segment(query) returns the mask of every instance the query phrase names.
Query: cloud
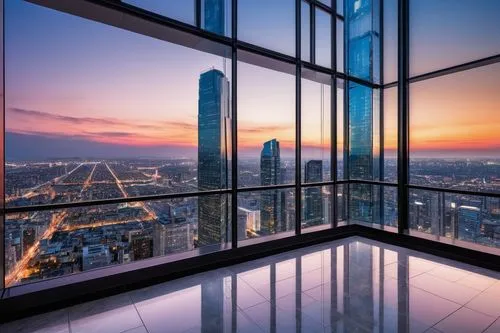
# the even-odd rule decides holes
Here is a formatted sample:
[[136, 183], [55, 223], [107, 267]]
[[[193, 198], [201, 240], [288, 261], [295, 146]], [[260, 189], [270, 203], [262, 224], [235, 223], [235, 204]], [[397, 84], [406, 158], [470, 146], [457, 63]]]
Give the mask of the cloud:
[[262, 134], [260, 133], [271, 135], [275, 132], [284, 131], [293, 131], [295, 127], [294, 123], [289, 125], [268, 125], [260, 126], [256, 125], [252, 126], [246, 126], [238, 128], [238, 133], [251, 134]]
[[89, 135], [90, 136], [96, 136], [115, 137], [133, 137], [137, 135], [136, 133], [124, 132], [119, 132], [106, 131], [102, 132], [86, 132], [85, 134]]
[[90, 125], [107, 127], [112, 126], [116, 126], [127, 127], [145, 130], [155, 130], [160, 131], [168, 129], [171, 130], [175, 129], [184, 130], [197, 130], [197, 124], [195, 123], [176, 121], [155, 121], [153, 124], [138, 120], [132, 120], [126, 121], [114, 118], [79, 117], [69, 116], [41, 111], [18, 108], [10, 108], [7, 110], [10, 116], [28, 117], [33, 120], [40, 121], [49, 122], [63, 123], [71, 125], [84, 126]]

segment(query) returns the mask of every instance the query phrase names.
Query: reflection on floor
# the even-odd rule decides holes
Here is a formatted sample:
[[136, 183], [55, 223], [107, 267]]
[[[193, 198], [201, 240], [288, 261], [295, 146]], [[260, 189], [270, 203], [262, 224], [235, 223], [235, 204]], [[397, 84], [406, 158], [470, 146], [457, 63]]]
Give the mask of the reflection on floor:
[[438, 332], [500, 332], [500, 274], [417, 252], [357, 237], [345, 239], [297, 250], [177, 280], [7, 324], [0, 327], [0, 332], [62, 332], [80, 333], [104, 332], [108, 333], [173, 332], [287, 332]]

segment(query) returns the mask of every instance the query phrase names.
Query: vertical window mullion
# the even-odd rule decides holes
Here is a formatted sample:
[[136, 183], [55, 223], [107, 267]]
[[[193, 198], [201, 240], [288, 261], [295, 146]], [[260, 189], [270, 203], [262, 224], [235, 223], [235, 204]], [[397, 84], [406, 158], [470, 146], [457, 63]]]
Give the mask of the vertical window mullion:
[[301, 168], [302, 164], [301, 157], [301, 0], [295, 0], [296, 6], [295, 5], [296, 14], [296, 32], [295, 36], [296, 42], [296, 88], [295, 92], [296, 108], [296, 119], [295, 123], [296, 129], [296, 138], [295, 142], [296, 146], [295, 159], [296, 159], [295, 164], [296, 168], [295, 173], [295, 212], [295, 232], [297, 235], [301, 234], [301, 203], [302, 197], [301, 184], [302, 180], [301, 175]]
[[238, 0], [232, 0], [232, 16], [231, 20], [232, 38], [232, 52], [231, 59], [232, 73], [231, 96], [232, 94], [231, 111], [232, 115], [231, 120], [232, 133], [231, 134], [232, 153], [231, 160], [231, 175], [232, 179], [231, 184], [231, 233], [232, 247], [233, 249], [238, 247], [238, 220], [237, 216], [238, 212], [237, 209], [238, 205], [237, 203], [238, 195], [237, 191], [238, 185], [238, 173], [237, 128], [237, 69], [238, 65], [237, 50], [237, 6]]
[[408, 117], [409, 111], [409, 34], [409, 0], [399, 0], [398, 17], [398, 232], [402, 233], [408, 230], [408, 170], [409, 156], [408, 151], [409, 139], [409, 121]]

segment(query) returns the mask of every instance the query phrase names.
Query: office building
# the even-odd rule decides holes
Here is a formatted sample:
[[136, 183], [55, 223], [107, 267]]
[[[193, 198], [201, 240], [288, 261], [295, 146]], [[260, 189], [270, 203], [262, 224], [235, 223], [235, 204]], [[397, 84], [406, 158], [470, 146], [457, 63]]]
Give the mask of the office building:
[[[227, 149], [229, 110], [229, 82], [221, 71], [213, 69], [201, 74], [199, 81], [198, 120], [198, 187], [200, 191], [224, 189], [228, 184], [228, 153]], [[212, 245], [228, 241], [228, 204], [225, 195], [217, 196], [202, 196], [198, 198], [198, 246]]]
[[[305, 201], [304, 214], [304, 221], [309, 225], [313, 225], [322, 224], [324, 210], [323, 206], [323, 202], [322, 187], [309, 187], [304, 190]], [[321, 182], [323, 179], [323, 164], [321, 160], [311, 160], [305, 163], [305, 182], [308, 183]]]

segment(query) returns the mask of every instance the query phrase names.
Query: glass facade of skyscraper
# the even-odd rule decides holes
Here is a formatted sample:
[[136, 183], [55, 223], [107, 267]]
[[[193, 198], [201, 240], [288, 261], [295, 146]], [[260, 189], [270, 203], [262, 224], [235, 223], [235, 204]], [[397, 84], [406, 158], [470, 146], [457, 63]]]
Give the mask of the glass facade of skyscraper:
[[[330, 232], [354, 224], [496, 253], [500, 245], [500, 124], [497, 88], [500, 84], [499, 27], [491, 13], [500, 9], [493, 1], [482, 0], [470, 7], [453, 0], [299, 0], [83, 1], [5, 1], [3, 13], [1, 90], [4, 151], [1, 155], [3, 217], [0, 246], [2, 287], [8, 288], [72, 277], [83, 278], [91, 271], [111, 269], [133, 271], [143, 265], [153, 266], [213, 255], [230, 257], [241, 248], [302, 239], [302, 233]], [[469, 11], [473, 18], [486, 17], [484, 26], [468, 30], [456, 25]], [[202, 288], [201, 295], [208, 303], [214, 291], [225, 287], [223, 281]], [[214, 313], [219, 313], [224, 301], [213, 302]], [[464, 47], [460, 35], [472, 46]]]

